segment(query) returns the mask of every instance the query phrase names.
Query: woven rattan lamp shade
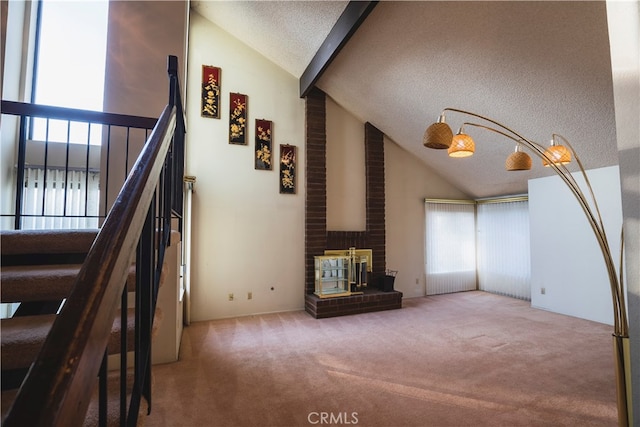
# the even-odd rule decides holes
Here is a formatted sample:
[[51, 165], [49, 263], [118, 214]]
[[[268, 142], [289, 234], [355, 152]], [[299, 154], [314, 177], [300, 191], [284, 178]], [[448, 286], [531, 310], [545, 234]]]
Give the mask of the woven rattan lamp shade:
[[443, 122], [432, 123], [426, 130], [423, 139], [423, 145], [428, 148], [439, 149], [446, 149], [450, 147], [453, 136], [453, 133], [449, 125]]
[[454, 136], [452, 140], [451, 145], [448, 150], [449, 157], [468, 157], [474, 154], [475, 148], [475, 144], [473, 140], [469, 135], [463, 133], [459, 133]]
[[[567, 164], [571, 162], [571, 153], [567, 148], [562, 145], [552, 145], [545, 151], [545, 155], [554, 162], [552, 163], [559, 164]], [[542, 162], [543, 166], [548, 167], [550, 166], [549, 162], [543, 157]]]
[[505, 167], [507, 171], [513, 171], [530, 170], [532, 166], [532, 160], [530, 156], [526, 153], [521, 151], [516, 151], [509, 155], [505, 162]]

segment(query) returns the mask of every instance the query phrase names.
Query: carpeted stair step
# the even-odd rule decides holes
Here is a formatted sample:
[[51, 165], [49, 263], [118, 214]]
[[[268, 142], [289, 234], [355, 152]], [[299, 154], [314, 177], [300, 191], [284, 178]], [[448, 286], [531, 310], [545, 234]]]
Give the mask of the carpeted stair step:
[[0, 239], [2, 243], [2, 266], [24, 264], [28, 265], [49, 264], [82, 263], [98, 233], [97, 228], [87, 230], [9, 230], [0, 232]]
[[77, 264], [63, 264], [59, 265], [51, 265], [11, 266], [3, 267], [0, 274], [2, 285], [1, 301], [4, 303], [15, 302], [40, 301], [46, 301], [61, 300], [67, 297], [79, 272], [81, 265]]
[[[1, 303], [21, 303], [19, 310], [25, 307], [25, 311], [9, 319], [1, 319], [1, 336], [0, 361], [2, 369], [2, 416], [3, 420], [15, 397], [18, 388], [45, 341], [56, 316], [55, 312], [59, 303], [69, 295], [85, 257], [96, 237], [98, 230], [21, 230], [21, 231], [0, 231], [2, 264], [0, 279], [2, 283]], [[109, 404], [108, 425], [119, 425], [119, 384], [114, 387], [109, 380], [109, 399], [116, 402]], [[114, 355], [120, 352], [121, 320], [119, 310], [113, 324], [107, 347], [108, 354]], [[135, 344], [135, 309], [130, 308], [127, 317], [127, 351], [133, 351]], [[129, 271], [126, 286], [131, 304], [136, 284], [136, 268], [133, 264]], [[97, 399], [89, 409], [86, 425], [97, 425]], [[152, 338], [156, 335], [163, 316], [160, 309], [156, 309], [152, 331]], [[44, 302], [56, 304], [51, 311], [34, 311], [29, 308]], [[160, 286], [164, 280], [166, 265], [162, 269]]]
[[[1, 348], [0, 352], [2, 369], [6, 372], [22, 372], [26, 375], [26, 370], [35, 359], [55, 319], [55, 315], [43, 315], [39, 316], [27, 316], [1, 320], [2, 324]], [[109, 371], [108, 390], [108, 426], [119, 426], [119, 370]], [[113, 325], [107, 348], [109, 354], [118, 354], [120, 347], [121, 322], [119, 310]], [[135, 309], [129, 309], [127, 319], [127, 350], [132, 352], [135, 345]], [[2, 419], [3, 419], [15, 398], [19, 385], [15, 388], [3, 389], [1, 393]], [[85, 425], [97, 426], [98, 409], [97, 390], [89, 408]], [[152, 338], [156, 335], [163, 317], [161, 309], [156, 309], [152, 331]], [[128, 394], [132, 387], [132, 374], [128, 374]], [[140, 410], [140, 416], [147, 412]]]
[[[13, 370], [23, 368], [28, 368], [35, 359], [43, 344], [55, 319], [56, 315], [41, 315], [37, 316], [31, 316], [17, 317], [1, 320], [2, 334], [0, 338], [1, 344], [1, 365], [3, 370]], [[108, 349], [109, 354], [117, 354], [120, 349], [121, 322], [119, 310], [117, 316], [113, 323], [111, 335], [109, 340]], [[127, 350], [132, 352], [134, 344], [134, 329], [135, 313], [134, 309], [129, 309], [127, 321]], [[160, 318], [153, 323], [159, 324]]]
[[0, 355], [2, 370], [12, 370], [22, 368], [28, 368], [34, 360], [41, 348], [43, 343], [47, 336], [56, 317], [56, 314], [18, 317], [6, 319], [2, 319], [0, 325], [2, 332], [0, 339], [1, 343]]
[[[80, 264], [54, 264], [52, 265], [24, 265], [4, 266], [0, 272], [0, 280], [2, 284], [1, 302], [6, 303], [16, 302], [49, 301], [61, 300], [67, 297], [74, 283], [81, 266]], [[127, 292], [135, 292], [135, 265], [131, 265], [127, 281]]]

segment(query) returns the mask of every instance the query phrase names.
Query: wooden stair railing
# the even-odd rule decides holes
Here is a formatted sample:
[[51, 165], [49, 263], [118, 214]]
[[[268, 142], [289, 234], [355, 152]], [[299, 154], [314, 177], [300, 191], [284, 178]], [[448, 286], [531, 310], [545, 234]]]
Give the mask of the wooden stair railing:
[[[102, 395], [106, 390], [106, 351], [113, 322], [119, 307], [126, 317], [127, 302], [125, 285], [132, 259], [136, 262], [136, 301], [135, 352], [133, 389], [129, 403], [121, 394], [120, 425], [136, 425], [141, 399], [145, 398], [151, 411], [151, 330], [165, 248], [169, 243], [172, 218], [181, 217], [184, 135], [185, 130], [177, 74], [177, 58], [169, 55], [170, 102], [163, 111], [109, 213], [81, 268], [69, 297], [53, 324], [41, 351], [30, 369], [4, 421], [3, 426], [75, 426], [83, 424], [92, 393], [100, 380], [99, 388]], [[121, 358], [121, 390], [126, 397], [126, 353]], [[101, 395], [100, 424], [106, 426], [106, 396]], [[121, 334], [122, 348], [126, 352], [126, 334]]]

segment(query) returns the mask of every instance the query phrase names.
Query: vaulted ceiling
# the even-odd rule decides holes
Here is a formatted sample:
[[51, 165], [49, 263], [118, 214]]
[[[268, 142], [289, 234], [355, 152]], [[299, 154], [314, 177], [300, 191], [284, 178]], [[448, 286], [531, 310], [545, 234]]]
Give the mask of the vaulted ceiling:
[[[610, 55], [605, 1], [548, 1], [538, 2], [512, 1], [481, 2], [386, 1], [379, 2], [315, 84], [333, 100], [355, 116], [376, 126], [391, 140], [420, 159], [429, 167], [474, 198], [527, 193], [527, 179], [554, 174], [533, 156], [534, 166], [531, 171], [507, 172], [504, 167], [505, 158], [515, 149], [513, 141], [478, 128], [465, 128], [476, 141], [476, 155], [463, 159], [450, 159], [445, 150], [428, 150], [421, 144], [425, 128], [437, 119], [442, 109], [450, 107], [471, 111], [492, 118], [534, 141], [547, 145], [552, 133], [560, 134], [570, 140], [587, 169], [618, 165]], [[262, 54], [297, 78], [301, 76], [347, 5], [346, 1], [192, 1], [192, 9]], [[483, 123], [458, 113], [447, 113], [447, 121], [455, 131], [465, 121]]]

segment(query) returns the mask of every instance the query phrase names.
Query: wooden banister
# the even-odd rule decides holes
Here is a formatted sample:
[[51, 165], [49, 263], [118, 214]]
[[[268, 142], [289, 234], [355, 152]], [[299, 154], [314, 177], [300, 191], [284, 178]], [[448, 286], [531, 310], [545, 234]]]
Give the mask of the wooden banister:
[[149, 129], [153, 128], [157, 122], [156, 118], [134, 116], [104, 112], [92, 111], [61, 107], [2, 100], [1, 102], [2, 114], [10, 114], [20, 116], [24, 116], [35, 117], [83, 122], [89, 122], [136, 128]]

